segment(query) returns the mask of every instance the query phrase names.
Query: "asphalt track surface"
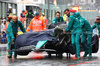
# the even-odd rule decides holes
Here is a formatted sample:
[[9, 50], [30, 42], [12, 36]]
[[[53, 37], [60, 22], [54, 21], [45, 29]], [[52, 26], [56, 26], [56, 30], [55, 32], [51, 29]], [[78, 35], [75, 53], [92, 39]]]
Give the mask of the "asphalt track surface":
[[26, 56], [20, 56], [18, 55], [17, 59], [14, 59], [14, 57], [10, 58], [11, 59], [7, 58], [7, 53], [6, 48], [7, 44], [0, 44], [0, 66], [100, 66], [100, 51], [99, 49], [98, 53], [92, 55], [94, 56], [91, 58], [87, 58], [89, 57], [84, 58], [82, 57], [84, 53], [85, 52], [82, 52], [80, 53], [81, 57], [81, 59], [77, 59], [76, 60], [75, 55], [71, 55], [71, 58], [69, 59], [66, 58], [66, 54], [64, 52], [63, 57], [62, 59], [60, 58], [56, 58], [55, 54], [54, 56], [53, 54], [51, 58], [48, 58], [48, 56], [45, 52], [43, 53], [37, 53], [31, 52]]

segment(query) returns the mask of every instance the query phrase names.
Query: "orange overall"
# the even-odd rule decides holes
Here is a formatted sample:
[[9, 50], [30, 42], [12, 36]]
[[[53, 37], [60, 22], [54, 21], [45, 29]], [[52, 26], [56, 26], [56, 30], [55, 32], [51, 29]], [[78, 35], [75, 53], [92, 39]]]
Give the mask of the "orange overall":
[[[26, 11], [22, 13], [21, 12], [20, 20], [22, 23], [24, 27], [25, 20], [26, 18], [25, 14], [26, 16]], [[22, 15], [23, 15], [23, 16], [22, 17]]]
[[26, 32], [29, 32], [32, 28], [32, 31], [37, 32], [39, 32], [43, 30], [46, 30], [46, 25], [44, 21], [44, 20], [39, 17], [38, 18], [37, 20], [35, 17], [31, 20], [30, 24], [27, 29]]

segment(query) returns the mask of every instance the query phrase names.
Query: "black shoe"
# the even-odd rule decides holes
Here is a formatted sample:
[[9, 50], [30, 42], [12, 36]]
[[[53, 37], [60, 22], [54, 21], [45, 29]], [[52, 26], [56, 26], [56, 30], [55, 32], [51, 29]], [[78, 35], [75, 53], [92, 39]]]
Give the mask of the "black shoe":
[[82, 57], [87, 57], [88, 53], [89, 52], [85, 52], [84, 56]]

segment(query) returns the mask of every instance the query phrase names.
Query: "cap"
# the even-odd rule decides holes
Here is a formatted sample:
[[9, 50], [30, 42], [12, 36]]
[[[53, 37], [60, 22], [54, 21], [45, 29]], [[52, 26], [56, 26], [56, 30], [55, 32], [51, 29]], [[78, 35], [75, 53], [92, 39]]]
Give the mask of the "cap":
[[97, 18], [97, 20], [100, 20], [100, 18]]
[[38, 11], [37, 13], [36, 11], [35, 15], [39, 15]]
[[25, 12], [25, 10], [21, 11], [24, 12]]
[[70, 10], [70, 12], [74, 12], [74, 13], [78, 11], [74, 10]]

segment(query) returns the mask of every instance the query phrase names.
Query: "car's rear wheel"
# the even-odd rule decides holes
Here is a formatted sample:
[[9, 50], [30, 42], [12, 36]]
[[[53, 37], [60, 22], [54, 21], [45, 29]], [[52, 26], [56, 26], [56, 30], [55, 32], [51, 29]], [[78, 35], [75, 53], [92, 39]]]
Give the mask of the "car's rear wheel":
[[96, 44], [92, 46], [92, 53], [97, 53], [99, 49], [99, 42], [96, 43]]
[[93, 43], [92, 48], [92, 53], [97, 53], [99, 49], [99, 40], [98, 35], [94, 35], [92, 39], [92, 45]]

